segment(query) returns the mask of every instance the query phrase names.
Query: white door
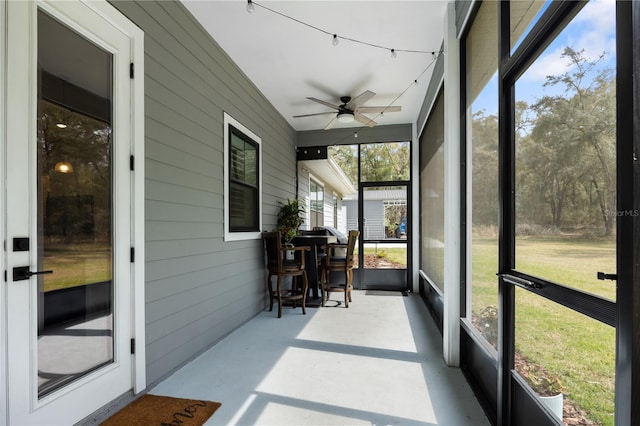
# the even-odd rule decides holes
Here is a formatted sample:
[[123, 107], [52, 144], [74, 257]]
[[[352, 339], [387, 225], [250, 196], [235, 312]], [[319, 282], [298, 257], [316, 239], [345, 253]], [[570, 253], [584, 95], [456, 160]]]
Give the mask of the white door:
[[7, 332], [8, 420], [10, 424], [72, 424], [134, 387], [130, 339], [132, 335], [132, 267], [129, 250], [132, 245], [130, 154], [131, 150], [131, 89], [130, 70], [132, 41], [108, 16], [115, 10], [106, 3], [70, 1], [60, 2], [6, 2], [7, 23], [6, 154], [6, 206]]

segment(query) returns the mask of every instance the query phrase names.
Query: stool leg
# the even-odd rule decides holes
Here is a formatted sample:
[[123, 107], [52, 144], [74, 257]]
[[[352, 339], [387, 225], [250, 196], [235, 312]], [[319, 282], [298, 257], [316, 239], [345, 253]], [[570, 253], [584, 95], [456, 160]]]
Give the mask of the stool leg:
[[306, 298], [308, 287], [308, 282], [307, 275], [306, 271], [303, 271], [302, 280], [303, 281], [302, 288], [302, 311], [305, 316], [306, 314]]
[[325, 301], [326, 292], [325, 289], [326, 271], [323, 267], [321, 274], [320, 286], [321, 298], [321, 306], [324, 307]]
[[272, 276], [269, 272], [267, 275], [267, 279], [266, 283], [268, 292], [270, 305], [269, 309], [270, 313], [273, 310], [274, 294], [272, 279]]
[[278, 318], [281, 318], [282, 314], [282, 303], [281, 286], [282, 278], [279, 274], [277, 280], [277, 288], [278, 308]]
[[349, 301], [350, 301], [348, 289], [349, 287], [349, 273], [348, 269], [346, 270], [345, 271], [345, 286], [344, 290], [345, 300], [345, 308], [348, 308], [349, 306]]
[[[299, 289], [298, 277], [296, 276], [292, 276], [291, 279], [291, 296], [296, 296]], [[297, 299], [293, 298], [291, 300], [293, 309], [295, 309], [297, 305]]]

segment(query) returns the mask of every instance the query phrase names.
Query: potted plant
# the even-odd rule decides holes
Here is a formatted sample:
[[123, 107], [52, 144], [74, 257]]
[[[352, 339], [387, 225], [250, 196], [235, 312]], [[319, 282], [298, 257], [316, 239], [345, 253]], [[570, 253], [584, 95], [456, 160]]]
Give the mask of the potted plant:
[[563, 386], [559, 376], [551, 373], [539, 365], [530, 362], [516, 353], [516, 361], [519, 365], [518, 371], [537, 394], [541, 403], [547, 407], [558, 418], [562, 421], [563, 415], [563, 407], [564, 403], [563, 390]]
[[539, 393], [539, 400], [550, 409], [558, 419], [562, 420], [563, 416], [563, 409], [564, 401], [562, 388], [562, 384], [559, 377], [554, 375], [540, 379], [540, 384], [541, 390]]
[[288, 199], [286, 203], [279, 202], [280, 206], [277, 218], [277, 228], [282, 234], [286, 245], [287, 244], [291, 244], [291, 240], [297, 235], [299, 234], [299, 228], [302, 224], [304, 220], [303, 216], [305, 212], [303, 204], [297, 198], [292, 200]]

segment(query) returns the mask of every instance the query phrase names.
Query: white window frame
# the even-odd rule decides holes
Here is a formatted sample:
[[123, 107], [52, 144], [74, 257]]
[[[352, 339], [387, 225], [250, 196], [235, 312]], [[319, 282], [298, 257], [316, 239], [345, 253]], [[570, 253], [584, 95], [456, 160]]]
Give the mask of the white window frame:
[[[323, 197], [322, 206], [322, 216], [323, 218], [321, 227], [326, 225], [324, 220], [325, 216], [325, 206], [326, 184], [320, 179], [313, 175], [314, 174], [309, 173], [308, 178], [309, 178], [308, 185], [308, 191], [307, 208], [309, 228], [312, 229], [311, 222], [312, 213], [313, 213], [311, 206], [312, 201], [311, 197], [311, 181], [314, 181], [318, 187], [322, 188]], [[313, 200], [314, 201], [318, 200]]]
[[338, 194], [336, 192], [332, 192], [332, 222], [333, 222], [332, 226], [337, 229], [338, 229], [339, 223], [339, 198]]
[[[235, 241], [257, 239], [261, 238], [262, 222], [262, 139], [227, 113], [223, 112], [224, 116], [223, 122], [224, 128], [223, 136], [224, 154], [224, 241]], [[229, 158], [230, 152], [230, 136], [229, 127], [230, 125], [240, 131], [253, 140], [258, 145], [258, 171], [257, 175], [258, 183], [258, 231], [236, 232], [230, 231], [230, 220], [229, 216], [230, 210], [230, 182], [229, 178], [230, 170]]]

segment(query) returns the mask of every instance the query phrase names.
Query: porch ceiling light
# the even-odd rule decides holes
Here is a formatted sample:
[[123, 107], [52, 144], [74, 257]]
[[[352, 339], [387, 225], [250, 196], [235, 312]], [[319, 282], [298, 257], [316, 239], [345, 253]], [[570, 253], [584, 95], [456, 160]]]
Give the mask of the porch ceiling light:
[[71, 173], [73, 172], [73, 168], [71, 164], [67, 162], [63, 161], [56, 163], [56, 164], [54, 168], [55, 171], [61, 173]]
[[345, 111], [343, 111], [338, 113], [337, 118], [339, 122], [344, 123], [350, 123], [354, 121], [354, 117], [353, 113]]

